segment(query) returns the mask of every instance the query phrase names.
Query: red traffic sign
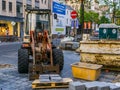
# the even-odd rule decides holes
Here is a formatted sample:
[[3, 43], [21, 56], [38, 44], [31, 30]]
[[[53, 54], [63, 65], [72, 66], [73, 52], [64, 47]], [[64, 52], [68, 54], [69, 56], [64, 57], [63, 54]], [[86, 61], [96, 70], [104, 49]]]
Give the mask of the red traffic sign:
[[77, 17], [77, 13], [74, 9], [71, 13], [71, 18], [74, 19]]

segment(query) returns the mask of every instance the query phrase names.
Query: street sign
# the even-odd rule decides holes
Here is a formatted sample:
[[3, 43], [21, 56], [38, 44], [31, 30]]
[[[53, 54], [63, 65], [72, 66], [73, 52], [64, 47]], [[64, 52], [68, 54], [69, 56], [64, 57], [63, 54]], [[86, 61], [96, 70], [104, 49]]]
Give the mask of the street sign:
[[65, 15], [66, 13], [66, 6], [64, 5], [53, 1], [53, 3], [52, 12], [58, 14]]
[[74, 9], [71, 13], [71, 18], [74, 19], [77, 17], [77, 13]]
[[72, 20], [71, 24], [71, 28], [74, 29], [74, 28], [78, 29], [79, 27], [79, 22], [77, 18], [76, 20]]

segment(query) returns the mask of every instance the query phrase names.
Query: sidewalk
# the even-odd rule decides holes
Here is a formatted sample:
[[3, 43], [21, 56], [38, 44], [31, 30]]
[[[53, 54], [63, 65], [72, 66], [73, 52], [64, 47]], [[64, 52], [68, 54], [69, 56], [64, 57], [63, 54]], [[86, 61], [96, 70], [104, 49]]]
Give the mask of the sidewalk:
[[5, 45], [17, 44], [21, 44], [23, 42], [17, 41], [15, 42], [0, 42], [0, 46]]

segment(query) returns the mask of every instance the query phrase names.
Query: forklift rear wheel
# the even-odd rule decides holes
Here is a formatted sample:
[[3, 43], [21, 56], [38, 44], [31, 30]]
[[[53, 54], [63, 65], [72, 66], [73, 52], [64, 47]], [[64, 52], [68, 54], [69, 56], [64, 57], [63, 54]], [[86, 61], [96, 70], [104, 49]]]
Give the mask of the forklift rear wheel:
[[58, 63], [59, 67], [60, 72], [63, 68], [64, 62], [64, 58], [63, 53], [61, 49], [53, 49], [53, 64], [56, 65], [57, 65]]
[[29, 59], [28, 50], [26, 49], [19, 49], [18, 52], [18, 72], [21, 73], [28, 73], [29, 60], [27, 59]]

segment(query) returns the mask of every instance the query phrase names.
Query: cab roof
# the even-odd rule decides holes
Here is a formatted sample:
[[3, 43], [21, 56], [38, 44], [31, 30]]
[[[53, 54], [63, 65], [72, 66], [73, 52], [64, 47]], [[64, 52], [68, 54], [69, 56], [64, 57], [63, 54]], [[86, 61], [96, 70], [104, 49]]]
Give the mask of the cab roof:
[[115, 24], [101, 24], [100, 23], [99, 28], [117, 28], [119, 27]]

